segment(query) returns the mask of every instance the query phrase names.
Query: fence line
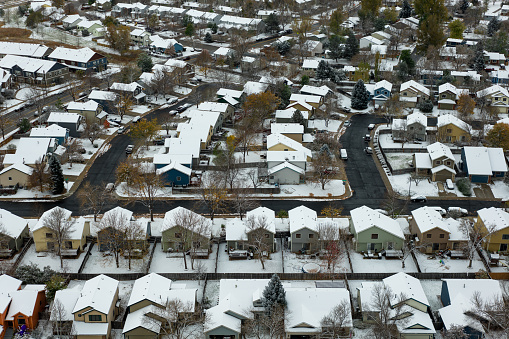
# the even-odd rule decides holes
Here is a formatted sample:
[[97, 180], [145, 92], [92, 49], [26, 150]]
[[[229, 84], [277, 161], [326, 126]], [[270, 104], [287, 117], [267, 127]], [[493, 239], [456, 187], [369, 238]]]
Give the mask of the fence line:
[[13, 274], [14, 274], [17, 268], [24, 257], [24, 256], [30, 247], [33, 242], [33, 238], [31, 236], [25, 244], [15, 261], [12, 265], [10, 269], [10, 273]]
[[85, 257], [79, 268], [78, 273], [78, 274], [82, 274], [89, 257], [91, 256], [91, 251], [96, 241], [95, 237], [90, 243], [90, 244], [87, 249], [87, 251], [85, 255]]
[[148, 274], [150, 269], [151, 264], [156, 247], [158, 242], [161, 242], [161, 237], [154, 237], [154, 240], [152, 250], [151, 250], [149, 258], [146, 269], [146, 273]]

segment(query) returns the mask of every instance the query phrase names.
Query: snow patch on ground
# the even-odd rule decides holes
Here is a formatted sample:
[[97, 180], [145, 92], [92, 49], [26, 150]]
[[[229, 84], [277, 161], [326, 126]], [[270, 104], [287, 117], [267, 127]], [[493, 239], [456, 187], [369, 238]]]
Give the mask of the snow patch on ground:
[[59, 272], [70, 273], [77, 273], [80, 267], [85, 256], [85, 253], [81, 253], [77, 259], [63, 259], [64, 266], [62, 269], [60, 266], [60, 259], [55, 253], [47, 252], [35, 252], [35, 244], [32, 244], [26, 253], [21, 261], [20, 265], [27, 265], [31, 263], [37, 264], [40, 269], [42, 269], [47, 266], [54, 270]]

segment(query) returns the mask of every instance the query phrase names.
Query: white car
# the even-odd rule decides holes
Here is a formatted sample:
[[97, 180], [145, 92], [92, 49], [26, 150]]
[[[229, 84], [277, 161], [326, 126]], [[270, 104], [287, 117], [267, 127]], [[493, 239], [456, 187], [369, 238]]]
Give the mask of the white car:
[[457, 214], [461, 216], [467, 216], [468, 214], [468, 210], [458, 207], [449, 207], [448, 209], [448, 213], [451, 214]]
[[452, 190], [454, 189], [454, 184], [451, 179], [446, 179], [445, 185], [447, 189]]
[[368, 126], [368, 130], [373, 130], [375, 128], [375, 124], [369, 124]]

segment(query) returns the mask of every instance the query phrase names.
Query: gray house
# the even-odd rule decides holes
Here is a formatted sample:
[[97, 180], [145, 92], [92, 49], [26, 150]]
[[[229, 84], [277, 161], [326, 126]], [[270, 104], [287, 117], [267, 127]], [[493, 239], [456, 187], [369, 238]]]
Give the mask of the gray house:
[[48, 125], [56, 124], [61, 127], [69, 129], [69, 136], [75, 137], [79, 137], [79, 133], [78, 130], [82, 120], [82, 116], [77, 113], [67, 113], [51, 112], [47, 120]]
[[300, 206], [288, 211], [288, 215], [289, 219], [291, 240], [290, 247], [291, 252], [310, 253], [318, 250], [320, 246], [319, 239], [317, 215], [316, 211], [304, 206]]
[[423, 114], [419, 112], [414, 112], [416, 113], [409, 114], [406, 119], [394, 119], [392, 125], [392, 132], [394, 140], [416, 140], [425, 141], [426, 139], [427, 117]]
[[0, 258], [5, 257], [10, 257], [13, 252], [22, 250], [24, 237], [29, 237], [29, 232], [28, 223], [25, 219], [13, 214], [6, 210], [0, 208]]

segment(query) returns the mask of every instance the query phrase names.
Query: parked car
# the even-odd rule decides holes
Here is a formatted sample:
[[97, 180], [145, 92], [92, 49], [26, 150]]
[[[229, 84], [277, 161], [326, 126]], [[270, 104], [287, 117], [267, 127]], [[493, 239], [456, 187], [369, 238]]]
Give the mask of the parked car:
[[126, 154], [132, 154], [134, 147], [134, 145], [128, 145], [126, 148]]
[[446, 179], [445, 185], [447, 189], [452, 190], [454, 189], [454, 184], [451, 179]]
[[133, 123], [137, 123], [141, 118], [140, 116], [136, 116], [132, 121]]
[[370, 134], [366, 134], [364, 137], [364, 141], [367, 142], [368, 142], [372, 139], [371, 138]]
[[117, 131], [118, 134], [122, 134], [126, 132], [126, 128], [123, 126], [121, 126]]
[[340, 158], [343, 160], [348, 160], [348, 157], [346, 149], [341, 149], [340, 152]]
[[374, 154], [373, 153], [373, 152], [372, 148], [368, 146], [369, 147], [365, 147], [364, 152], [368, 155]]
[[108, 183], [105, 188], [105, 191], [108, 192], [112, 192], [115, 187], [115, 184], [113, 183]]
[[163, 139], [157, 139], [153, 141], [154, 145], [163, 145], [165, 144], [165, 140]]
[[412, 201], [410, 202], [426, 202], [427, 200], [426, 196], [422, 195], [415, 195], [413, 196], [412, 196], [410, 200]]
[[349, 120], [348, 120], [344, 122], [344, 126], [347, 127], [349, 127], [351, 125], [351, 121]]
[[167, 102], [169, 104], [173, 104], [177, 102], [179, 100], [176, 98], [170, 98], [172, 99], [168, 99]]
[[175, 115], [179, 112], [176, 110], [170, 110], [169, 113], [171, 115]]
[[437, 206], [429, 206], [429, 208], [433, 209], [440, 213], [441, 216], [444, 217], [445, 217], [447, 213], [446, 210], [441, 207]]
[[373, 130], [375, 128], [375, 124], [369, 124], [368, 126], [368, 130]]
[[447, 210], [450, 215], [453, 214], [455, 214], [461, 216], [467, 216], [468, 214], [468, 210], [458, 207], [449, 207], [448, 210]]

